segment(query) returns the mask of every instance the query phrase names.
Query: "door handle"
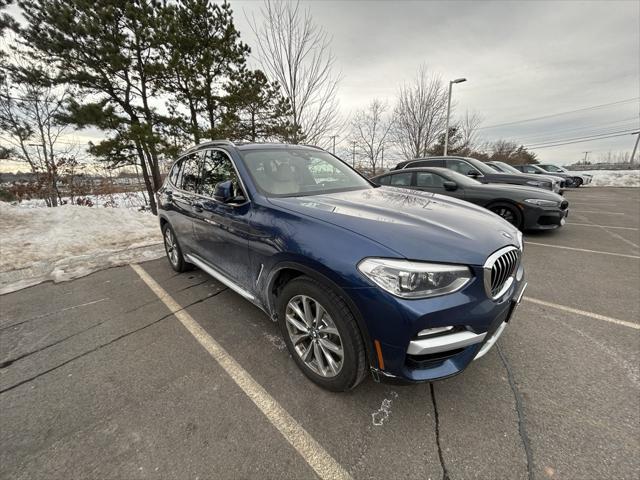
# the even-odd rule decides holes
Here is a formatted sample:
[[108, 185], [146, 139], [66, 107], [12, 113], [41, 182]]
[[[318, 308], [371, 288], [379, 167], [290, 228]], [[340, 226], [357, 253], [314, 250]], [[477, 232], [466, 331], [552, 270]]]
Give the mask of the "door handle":
[[199, 202], [194, 202], [191, 204], [194, 211], [198, 213], [204, 212], [203, 211], [203, 204]]

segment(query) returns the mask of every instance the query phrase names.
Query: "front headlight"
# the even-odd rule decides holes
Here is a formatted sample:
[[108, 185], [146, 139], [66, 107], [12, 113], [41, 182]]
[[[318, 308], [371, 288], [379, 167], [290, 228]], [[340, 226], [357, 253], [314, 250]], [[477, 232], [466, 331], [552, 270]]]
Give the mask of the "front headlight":
[[517, 237], [518, 245], [521, 251], [523, 251], [524, 245], [523, 234], [522, 232], [518, 230], [517, 233]]
[[368, 258], [359, 263], [358, 270], [384, 290], [396, 296], [404, 298], [426, 298], [455, 292], [460, 289], [470, 281], [472, 277], [471, 272], [467, 266], [438, 264], [395, 259]]
[[531, 204], [533, 204], [539, 206], [547, 206], [549, 207], [558, 206], [560, 202], [548, 200], [542, 199], [525, 199], [524, 202]]

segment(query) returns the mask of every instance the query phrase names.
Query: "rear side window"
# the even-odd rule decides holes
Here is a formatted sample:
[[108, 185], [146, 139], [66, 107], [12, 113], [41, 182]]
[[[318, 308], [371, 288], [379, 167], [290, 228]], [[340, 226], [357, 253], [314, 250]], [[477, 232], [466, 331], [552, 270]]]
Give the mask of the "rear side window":
[[408, 172], [409, 173], [404, 173], [396, 174], [392, 175], [391, 178], [390, 185], [393, 186], [409, 186], [411, 185], [411, 181], [412, 173]]
[[436, 166], [430, 161], [413, 161], [415, 162], [411, 162], [405, 167], [408, 168], [424, 167], [431, 166]]
[[202, 165], [201, 183], [198, 188], [198, 193], [205, 196], [213, 197], [215, 192], [215, 188], [218, 183], [229, 180], [233, 182], [234, 187], [234, 191], [240, 193], [239, 181], [232, 163], [229, 157], [221, 151], [213, 150], [209, 150], [204, 153]]
[[441, 176], [428, 172], [416, 172], [416, 186], [421, 187], [432, 188], [436, 188], [443, 187], [444, 180]]
[[381, 185], [388, 185], [390, 184], [391, 176], [389, 175], [385, 176], [384, 176], [377, 179], [376, 182], [377, 183]]
[[468, 163], [461, 160], [454, 159], [445, 161], [447, 164], [447, 168], [462, 174], [467, 176], [470, 172], [480, 174], [480, 172], [474, 167]]
[[182, 160], [181, 188], [186, 191], [196, 193], [198, 188], [199, 168], [198, 162], [199, 154], [191, 154]]

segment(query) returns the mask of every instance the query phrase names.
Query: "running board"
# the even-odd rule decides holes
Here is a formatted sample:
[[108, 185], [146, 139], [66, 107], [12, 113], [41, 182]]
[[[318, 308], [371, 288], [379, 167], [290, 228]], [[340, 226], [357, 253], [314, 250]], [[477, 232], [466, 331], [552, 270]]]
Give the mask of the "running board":
[[206, 263], [206, 262], [195, 255], [189, 254], [185, 255], [187, 261], [195, 265], [208, 274], [225, 285], [232, 290], [254, 303], [256, 303], [256, 297], [241, 287], [224, 275]]

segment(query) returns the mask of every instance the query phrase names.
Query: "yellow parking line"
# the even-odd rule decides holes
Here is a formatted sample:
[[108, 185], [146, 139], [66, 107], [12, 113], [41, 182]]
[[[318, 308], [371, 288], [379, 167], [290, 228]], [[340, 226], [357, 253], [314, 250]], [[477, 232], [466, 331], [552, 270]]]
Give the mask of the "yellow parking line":
[[199, 325], [140, 265], [130, 265], [147, 285], [169, 309], [182, 324], [216, 361], [252, 401], [271, 423], [284, 437], [293, 448], [297, 451], [321, 479], [351, 479], [350, 474], [251, 376], [234, 358]]
[[602, 315], [557, 304], [529, 297], [524, 297], [523, 300], [532, 303], [545, 306], [572, 313], [619, 325], [631, 328], [636, 330], [640, 329], [640, 325], [632, 322], [621, 320], [615, 318]]
[[623, 257], [628, 258], [640, 259], [640, 256], [636, 255], [625, 254], [619, 253], [585, 249], [565, 246], [545, 244], [541, 243], [533, 242], [526, 241], [525, 244], [530, 245], [561, 249], [590, 253], [594, 253], [606, 255]]

